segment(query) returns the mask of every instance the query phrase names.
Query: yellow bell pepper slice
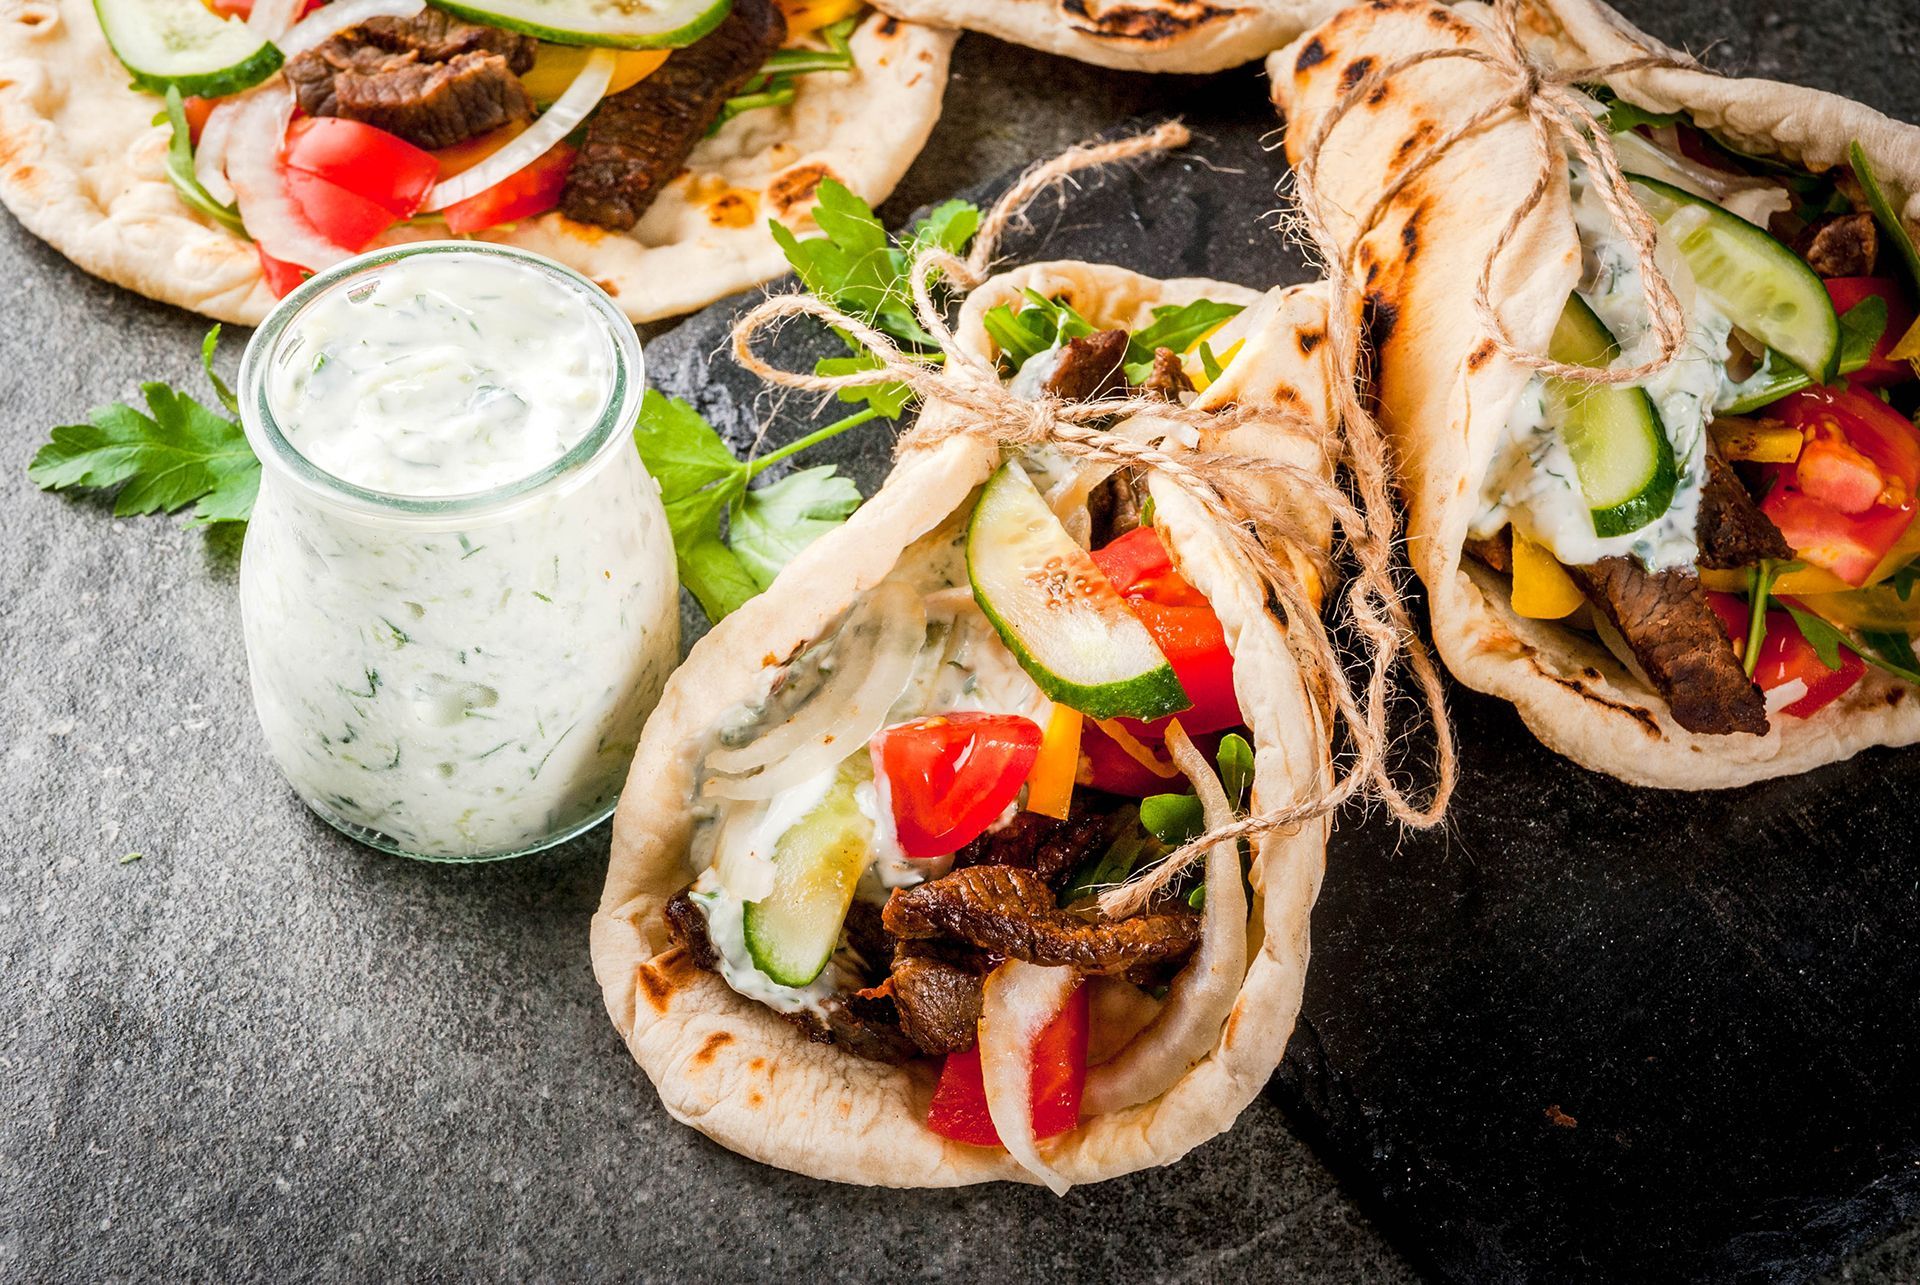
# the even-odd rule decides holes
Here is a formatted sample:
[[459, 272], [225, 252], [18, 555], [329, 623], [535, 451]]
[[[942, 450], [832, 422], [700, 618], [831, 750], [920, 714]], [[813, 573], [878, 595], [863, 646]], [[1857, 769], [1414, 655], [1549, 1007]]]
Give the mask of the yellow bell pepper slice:
[[[1196, 344], [1186, 372], [1196, 392], [1203, 391], [1214, 381], [1207, 373], [1204, 364], [1198, 357], [1198, 342]], [[1223, 375], [1246, 342], [1242, 339], [1236, 341], [1215, 358]]]
[[1069, 813], [1079, 762], [1080, 745], [1084, 716], [1082, 712], [1062, 704], [1054, 704], [1039, 751], [1027, 781], [1026, 810], [1058, 819], [1066, 819]]
[[864, 6], [865, 0], [777, 0], [786, 20], [789, 39], [796, 38], [833, 24], [860, 11]]
[[1515, 530], [1512, 534], [1512, 578], [1511, 603], [1516, 613], [1524, 617], [1538, 619], [1561, 619], [1585, 603], [1585, 596], [1549, 550]]
[[[572, 83], [594, 50], [583, 46], [571, 46], [542, 42], [537, 49], [534, 64], [520, 79], [535, 103], [546, 106], [557, 100]], [[618, 52], [606, 93], [610, 96], [631, 87], [650, 75], [667, 60], [670, 50], [640, 50]]]
[[1801, 430], [1777, 421], [1729, 416], [1713, 420], [1710, 431], [1723, 459], [1764, 463], [1787, 463], [1796, 461], [1805, 442]]
[[[1772, 582], [1771, 594], [1800, 597], [1835, 595], [1853, 592], [1855, 587], [1821, 568], [1804, 567], [1783, 574]], [[1869, 588], [1882, 582], [1920, 556], [1920, 519], [1916, 519], [1889, 550], [1865, 581], [1862, 588]], [[1748, 586], [1748, 573], [1745, 569], [1723, 570], [1702, 569], [1700, 575], [1704, 587], [1718, 591], [1744, 593]]]
[[1882, 584], [1870, 588], [1813, 596], [1802, 596], [1799, 601], [1806, 609], [1838, 626], [1865, 632], [1900, 633], [1911, 637], [1920, 631], [1920, 588], [1913, 588], [1903, 601], [1892, 585]]

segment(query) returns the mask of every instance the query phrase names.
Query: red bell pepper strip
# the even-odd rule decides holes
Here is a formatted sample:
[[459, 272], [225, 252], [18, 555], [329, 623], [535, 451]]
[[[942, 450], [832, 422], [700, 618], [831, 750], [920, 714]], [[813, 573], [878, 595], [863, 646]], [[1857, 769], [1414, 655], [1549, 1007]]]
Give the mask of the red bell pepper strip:
[[869, 744], [876, 773], [885, 777], [900, 847], [909, 858], [931, 858], [954, 853], [985, 831], [1014, 802], [1038, 755], [1042, 734], [1036, 722], [1017, 715], [969, 712], [918, 719], [883, 729]]
[[[1036, 1040], [1030, 1088], [1034, 1136], [1042, 1140], [1067, 1132], [1078, 1125], [1085, 1078], [1090, 1019], [1090, 987], [1082, 982]], [[977, 1146], [998, 1146], [1002, 1143], [988, 1110], [978, 1046], [946, 1057], [929, 1109], [928, 1128], [942, 1137]]]
[[443, 212], [449, 232], [464, 235], [539, 215], [557, 207], [576, 153], [575, 149], [562, 142], [525, 167], [481, 192], [446, 207]]
[[[1140, 526], [1092, 553], [1093, 559], [1148, 630], [1172, 666], [1193, 705], [1175, 716], [1190, 735], [1224, 730], [1244, 723], [1233, 685], [1233, 661], [1219, 619], [1204, 596], [1180, 576], [1157, 529]], [[1149, 724], [1126, 723], [1143, 740], [1163, 737], [1168, 719]]]

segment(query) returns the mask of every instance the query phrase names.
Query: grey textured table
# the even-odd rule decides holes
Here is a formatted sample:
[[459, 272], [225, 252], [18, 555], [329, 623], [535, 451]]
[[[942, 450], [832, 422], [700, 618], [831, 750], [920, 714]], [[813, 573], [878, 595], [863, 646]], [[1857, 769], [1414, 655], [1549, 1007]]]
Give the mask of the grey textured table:
[[[586, 923], [601, 884], [606, 831], [518, 864], [458, 869], [415, 865], [355, 848], [305, 813], [266, 761], [248, 705], [235, 599], [237, 543], [158, 520], [111, 522], [101, 505], [38, 495], [23, 468], [48, 428], [156, 376], [193, 386], [201, 321], [95, 282], [3, 220], [6, 271], [0, 275], [0, 495], [0, 947], [7, 983], [0, 1007], [0, 1277], [19, 1279], [605, 1277], [874, 1276], [1411, 1279], [1413, 1272], [1265, 1102], [1179, 1167], [1053, 1198], [1028, 1188], [901, 1194], [818, 1185], [735, 1158], [667, 1118], [606, 1021], [586, 957]], [[887, 211], [893, 215], [1192, 91], [1193, 82], [1101, 73], [970, 37], [958, 48], [946, 119]], [[1913, 6], [1638, 0], [1622, 7], [1671, 41], [1712, 50], [1715, 65], [1841, 89], [1907, 119], [1920, 119], [1920, 12]], [[1920, 1276], [1920, 1234], [1911, 1229], [1836, 1271], [1839, 1279], [1894, 1280]]]

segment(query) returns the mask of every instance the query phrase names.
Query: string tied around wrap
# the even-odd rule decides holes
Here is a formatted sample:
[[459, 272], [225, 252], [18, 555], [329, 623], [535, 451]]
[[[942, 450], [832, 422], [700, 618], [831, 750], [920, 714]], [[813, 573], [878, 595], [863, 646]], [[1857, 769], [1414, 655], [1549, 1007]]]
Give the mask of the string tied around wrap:
[[[1131, 392], [1077, 403], [1050, 397], [1022, 398], [1006, 387], [994, 362], [957, 342], [935, 287], [962, 296], [986, 281], [1000, 238], [1035, 197], [1076, 172], [1186, 145], [1186, 127], [1172, 121], [1148, 132], [1107, 142], [1081, 145], [1029, 169], [986, 213], [965, 258], [935, 246], [923, 249], [908, 267], [908, 289], [915, 320], [934, 341], [939, 360], [904, 350], [874, 324], [803, 291], [769, 297], [737, 319], [733, 332], [733, 353], [741, 366], [778, 387], [820, 393], [904, 383], [925, 406], [942, 401], [961, 413], [931, 423], [925, 415], [897, 441], [898, 452], [923, 450], [960, 435], [1016, 449], [1047, 445], [1082, 463], [1137, 467], [1168, 480], [1199, 506], [1284, 615], [1288, 647], [1313, 691], [1324, 692], [1345, 737], [1343, 769], [1274, 806], [1191, 841], [1099, 899], [1103, 912], [1121, 918], [1148, 905], [1197, 857], [1219, 842], [1294, 831], [1367, 790], [1407, 825], [1430, 826], [1443, 815], [1455, 778], [1452, 746], [1437, 669], [1411, 626], [1391, 568], [1392, 501], [1381, 485], [1364, 491], [1357, 504], [1329, 478], [1345, 449], [1337, 430], [1289, 407], [1233, 405], [1207, 411]], [[1325, 576], [1328, 560], [1297, 522], [1254, 496], [1248, 478], [1278, 478], [1322, 504], [1354, 553], [1356, 569], [1342, 595], [1367, 655], [1363, 694], [1354, 692], [1309, 587], [1272, 550], [1278, 546], [1303, 555]], [[1307, 436], [1321, 444], [1327, 474], [1266, 458], [1212, 450], [1170, 451], [1112, 429], [1134, 418], [1213, 434], [1244, 425]], [[1387, 710], [1396, 663], [1410, 664], [1436, 733], [1436, 780], [1419, 803], [1396, 781], [1388, 763]], [[808, 315], [842, 332], [869, 355], [866, 369], [835, 375], [786, 370], [758, 356], [752, 342], [763, 330]]]

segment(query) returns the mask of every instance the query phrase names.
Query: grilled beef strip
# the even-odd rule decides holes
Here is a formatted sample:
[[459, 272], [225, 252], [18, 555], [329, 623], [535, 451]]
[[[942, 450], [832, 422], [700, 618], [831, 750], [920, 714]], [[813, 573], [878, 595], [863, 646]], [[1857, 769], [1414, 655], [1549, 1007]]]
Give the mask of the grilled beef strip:
[[1744, 672], [1723, 624], [1710, 606], [1697, 575], [1685, 570], [1648, 571], [1632, 556], [1605, 558], [1594, 564], [1567, 568], [1592, 603], [1608, 617], [1628, 644], [1648, 678], [1666, 700], [1676, 724], [1697, 734], [1766, 733], [1768, 721], [1763, 694]]
[[537, 40], [462, 20], [432, 7], [411, 18], [375, 17], [289, 59], [283, 70], [302, 109], [312, 116], [338, 116], [382, 129], [429, 150], [448, 147], [513, 122], [532, 118], [535, 106], [518, 77], [533, 65]]
[[902, 1031], [925, 1053], [936, 1056], [963, 1050], [975, 1044], [982, 1001], [984, 976], [991, 964], [982, 952], [939, 941], [906, 941], [897, 945], [891, 973], [891, 988]]
[[1034, 872], [1009, 866], [971, 866], [912, 888], [895, 889], [883, 911], [886, 929], [902, 940], [941, 937], [957, 938], [994, 954], [1047, 966], [1066, 965], [1088, 975], [1123, 975], [1185, 958], [1200, 941], [1203, 917], [1184, 907], [1154, 910], [1123, 920], [1097, 920], [1057, 909], [1053, 892]]
[[1048, 887], [1056, 890], [1086, 859], [1105, 847], [1109, 839], [1110, 819], [1091, 810], [1082, 791], [1077, 791], [1070, 816], [1065, 821], [1022, 810], [1005, 825], [984, 832], [954, 855], [953, 869], [981, 866], [1009, 866], [1031, 871]]
[[1872, 275], [1878, 255], [1878, 230], [1871, 212], [1858, 212], [1824, 217], [1815, 221], [1795, 241], [1794, 248], [1815, 272], [1823, 278]]
[[786, 41], [786, 19], [772, 0], [735, 0], [730, 13], [714, 31], [688, 47], [676, 50], [651, 76], [603, 101], [589, 120], [585, 142], [569, 172], [560, 207], [572, 219], [623, 232], [634, 227], [722, 113], [724, 103], [758, 73], [768, 57]]
[[1730, 464], [1710, 452], [1707, 456], [1707, 476], [1701, 499], [1697, 523], [1699, 565], [1713, 569], [1732, 569], [1751, 565], [1762, 559], [1785, 560], [1792, 558], [1793, 550], [1772, 520], [1764, 514]]
[[1160, 397], [1169, 402], [1179, 403], [1183, 394], [1195, 391], [1193, 383], [1186, 373], [1180, 356], [1169, 348], [1160, 347], [1155, 349], [1150, 373], [1140, 386], [1143, 392]]
[[1042, 386], [1045, 395], [1066, 401], [1088, 401], [1123, 392], [1127, 386], [1123, 365], [1129, 339], [1125, 329], [1109, 329], [1070, 340], [1062, 349], [1056, 366]]
[[1090, 490], [1087, 500], [1091, 529], [1091, 547], [1100, 548], [1141, 526], [1143, 516], [1141, 497], [1145, 490], [1139, 471], [1130, 466], [1118, 469]]

